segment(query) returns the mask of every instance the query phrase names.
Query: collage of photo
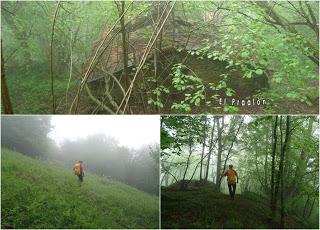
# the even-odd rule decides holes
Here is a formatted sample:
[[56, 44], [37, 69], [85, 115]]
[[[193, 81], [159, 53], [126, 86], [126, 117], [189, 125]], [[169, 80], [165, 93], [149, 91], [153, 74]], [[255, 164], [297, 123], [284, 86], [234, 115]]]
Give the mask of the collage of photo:
[[319, 1], [287, 1], [201, 0], [142, 1], [138, 0], [12, 1], [1, 2], [1, 229], [319, 229]]

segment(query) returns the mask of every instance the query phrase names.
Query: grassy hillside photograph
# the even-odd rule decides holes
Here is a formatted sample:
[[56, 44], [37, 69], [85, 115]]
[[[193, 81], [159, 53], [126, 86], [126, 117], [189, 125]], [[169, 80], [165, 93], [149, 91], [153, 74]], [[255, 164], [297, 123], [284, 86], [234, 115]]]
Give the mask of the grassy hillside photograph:
[[83, 116], [79, 117], [53, 116], [2, 116], [1, 136], [1, 229], [84, 229], [159, 229], [159, 117], [143, 117], [139, 116], [121, 117], [101, 117]]
[[319, 118], [315, 116], [230, 116], [161, 116], [161, 228], [166, 229], [319, 229]]
[[9, 114], [168, 114], [202, 113], [223, 114], [319, 114], [319, 47], [319, 1], [210, 1], [1, 1], [1, 53], [2, 113]]

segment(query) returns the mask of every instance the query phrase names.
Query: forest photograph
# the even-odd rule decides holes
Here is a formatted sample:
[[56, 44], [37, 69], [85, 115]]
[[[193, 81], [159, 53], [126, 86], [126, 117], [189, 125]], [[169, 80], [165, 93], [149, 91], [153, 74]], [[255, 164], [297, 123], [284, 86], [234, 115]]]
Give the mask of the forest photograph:
[[159, 229], [159, 156], [160, 152], [159, 143], [160, 138], [159, 127], [160, 123], [159, 116], [67, 116], [63, 115], [51, 116], [1, 116], [1, 229]]
[[212, 1], [1, 1], [1, 82], [2, 114], [189, 114], [199, 113], [222, 114], [318, 114], [319, 108], [319, 7], [319, 1]]
[[161, 173], [160, 177], [161, 191], [161, 229], [285, 229], [319, 229], [319, 116], [255, 116], [245, 115], [241, 116], [227, 115], [223, 116], [177, 115], [161, 116]]

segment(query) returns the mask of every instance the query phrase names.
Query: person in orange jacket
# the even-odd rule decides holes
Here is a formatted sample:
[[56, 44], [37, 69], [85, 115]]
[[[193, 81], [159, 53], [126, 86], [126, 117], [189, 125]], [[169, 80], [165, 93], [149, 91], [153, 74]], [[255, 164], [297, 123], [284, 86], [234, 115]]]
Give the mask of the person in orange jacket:
[[227, 179], [229, 192], [231, 199], [234, 199], [236, 190], [236, 183], [238, 183], [238, 176], [237, 172], [233, 169], [233, 165], [229, 165], [229, 169], [224, 173], [224, 176], [227, 176]]
[[84, 172], [84, 166], [82, 161], [79, 161], [74, 165], [73, 170], [76, 176], [77, 175], [78, 177], [80, 182], [83, 182]]

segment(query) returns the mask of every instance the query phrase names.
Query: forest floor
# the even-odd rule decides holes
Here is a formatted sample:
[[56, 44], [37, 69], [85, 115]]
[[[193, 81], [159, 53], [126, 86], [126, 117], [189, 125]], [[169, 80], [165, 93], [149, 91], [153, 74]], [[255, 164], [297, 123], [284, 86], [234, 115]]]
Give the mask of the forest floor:
[[101, 229], [108, 228], [159, 228], [159, 197], [153, 196], [121, 183], [105, 179], [89, 173], [85, 174], [84, 182], [80, 185], [76, 177], [72, 171], [48, 162], [42, 162], [12, 151], [2, 149], [1, 160], [1, 228], [34, 228], [97, 228]]
[[[229, 228], [233, 229], [244, 228], [254, 229], [259, 228], [267, 229], [271, 228], [270, 218], [271, 214], [267, 200], [253, 193], [249, 193], [241, 195], [236, 194], [235, 200], [231, 200], [229, 196], [225, 194], [214, 192], [212, 188], [207, 187], [186, 191], [175, 191], [162, 189], [161, 194], [161, 225], [163, 229], [174, 228], [186, 229], [187, 228], [200, 229], [204, 228], [217, 229], [224, 229]], [[286, 228], [305, 228], [304, 224], [295, 216], [288, 215], [286, 218]]]
[[[28, 80], [21, 80], [28, 74], [14, 73], [7, 76], [7, 82], [9, 89], [10, 97], [11, 95], [13, 109], [15, 114], [52, 114], [52, 100], [50, 88], [50, 79], [45, 74], [33, 75], [28, 76]], [[68, 114], [68, 109], [77, 92], [77, 82], [74, 76], [72, 80], [71, 80], [68, 92], [68, 100], [66, 103], [66, 93], [68, 85], [68, 76], [55, 78], [54, 84], [55, 88], [56, 114]], [[79, 113], [84, 114], [90, 114], [91, 110], [97, 106], [89, 100], [86, 92], [83, 92], [81, 98], [79, 105]]]

